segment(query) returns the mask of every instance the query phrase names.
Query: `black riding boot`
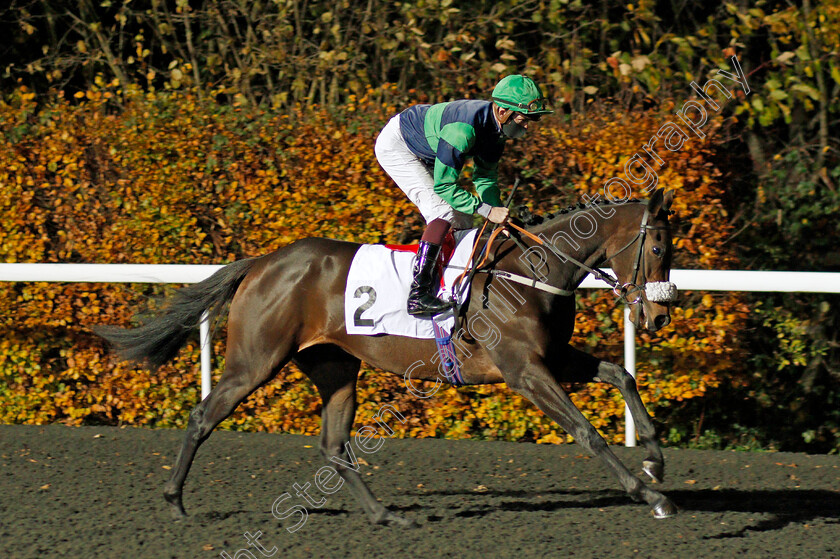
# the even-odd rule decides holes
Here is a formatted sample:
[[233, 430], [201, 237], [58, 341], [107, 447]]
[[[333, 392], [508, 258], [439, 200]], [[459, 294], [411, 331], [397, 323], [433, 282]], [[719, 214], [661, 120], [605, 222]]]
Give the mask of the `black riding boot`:
[[438, 287], [434, 272], [440, 250], [440, 246], [425, 241], [421, 241], [414, 264], [413, 271], [414, 276], [407, 304], [408, 314], [414, 316], [432, 316], [442, 313], [451, 307], [450, 303], [444, 302], [435, 296]]

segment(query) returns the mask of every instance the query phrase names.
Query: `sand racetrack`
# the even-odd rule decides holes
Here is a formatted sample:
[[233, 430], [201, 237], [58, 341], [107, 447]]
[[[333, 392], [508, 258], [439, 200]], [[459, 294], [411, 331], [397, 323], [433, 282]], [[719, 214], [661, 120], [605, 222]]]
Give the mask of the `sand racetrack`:
[[[329, 496], [320, 509], [295, 496], [293, 485], [311, 483], [322, 462], [315, 437], [215, 432], [200, 450], [185, 489], [185, 506], [192, 516], [181, 522], [172, 521], [161, 492], [183, 435], [181, 431], [102, 427], [73, 428], [57, 426], [0, 426], [0, 550], [2, 557], [203, 558], [298, 557], [619, 557], [778, 557], [805, 558], [840, 557], [840, 457], [791, 454], [665, 450], [667, 481], [660, 487], [682, 509], [678, 517], [655, 521], [645, 504], [632, 503], [600, 462], [584, 456], [578, 446], [431, 440], [385, 440], [381, 450], [361, 457], [361, 471], [379, 498], [420, 525], [406, 529], [370, 525], [346, 486]], [[285, 492], [293, 494], [277, 510], [284, 511], [296, 504], [308, 507], [308, 520], [293, 534], [286, 530], [302, 517], [297, 513], [282, 521], [271, 515], [272, 503]], [[644, 450], [614, 447], [631, 470], [639, 471]], [[244, 533], [256, 536], [264, 551], [248, 546]], [[325, 497], [312, 485], [308, 492], [315, 500]]]

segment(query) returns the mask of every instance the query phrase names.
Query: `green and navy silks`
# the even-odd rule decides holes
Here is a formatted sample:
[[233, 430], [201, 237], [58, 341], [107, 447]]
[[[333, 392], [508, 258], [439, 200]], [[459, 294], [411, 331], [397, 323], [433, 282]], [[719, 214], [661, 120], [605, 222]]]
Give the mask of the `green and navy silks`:
[[[416, 156], [434, 168], [434, 191], [457, 211], [473, 215], [481, 202], [497, 207], [502, 205], [498, 183], [498, 163], [504, 151], [505, 139], [493, 115], [492, 102], [480, 100], [461, 100], [433, 105], [415, 105], [400, 113], [400, 129], [408, 147]], [[479, 198], [457, 186], [457, 180], [467, 157], [473, 158], [474, 164], [473, 183]]]

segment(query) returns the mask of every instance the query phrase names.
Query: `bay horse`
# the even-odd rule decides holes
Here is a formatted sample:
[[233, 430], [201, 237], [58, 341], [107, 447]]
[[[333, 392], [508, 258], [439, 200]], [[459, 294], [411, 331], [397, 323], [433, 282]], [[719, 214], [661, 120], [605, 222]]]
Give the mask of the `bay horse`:
[[[562, 388], [561, 383], [605, 382], [618, 388], [628, 405], [647, 454], [642, 470], [658, 483], [664, 478], [664, 461], [652, 422], [641, 400], [633, 377], [619, 365], [596, 358], [569, 346], [575, 323], [575, 290], [591, 270], [607, 263], [616, 275], [616, 288], [636, 289], [637, 296], [625, 300], [636, 312], [637, 325], [656, 332], [670, 322], [669, 300], [650, 296], [644, 286], [668, 282], [672, 249], [668, 219], [673, 193], [657, 189], [646, 203], [631, 199], [623, 203], [590, 204], [529, 227], [526, 239], [499, 237], [489, 248], [490, 270], [503, 274], [478, 273], [471, 277], [471, 295], [460, 311], [461, 321], [469, 327], [460, 342], [470, 355], [460, 366], [465, 384], [506, 383], [555, 421], [590, 453], [604, 461], [632, 499], [647, 502], [656, 518], [672, 517], [678, 510], [666, 496], [651, 488], [624, 466]], [[203, 281], [176, 291], [161, 312], [133, 330], [101, 325], [94, 330], [116, 348], [122, 358], [156, 368], [173, 358], [207, 311], [216, 319], [230, 300], [225, 369], [216, 387], [191, 412], [183, 443], [163, 493], [175, 517], [186, 516], [182, 500], [183, 486], [198, 448], [249, 394], [272, 379], [292, 360], [317, 388], [323, 403], [320, 451], [348, 485], [373, 523], [413, 525], [378, 502], [356, 469], [340, 466], [349, 463], [347, 449], [356, 409], [356, 384], [361, 361], [398, 374], [411, 368], [411, 379], [450, 382], [432, 362], [417, 368], [417, 361], [436, 353], [435, 340], [386, 335], [347, 335], [345, 327], [344, 294], [348, 269], [360, 244], [320, 238], [302, 239], [267, 255], [233, 262]], [[502, 338], [492, 345], [469, 333], [470, 320], [484, 309], [509, 307], [495, 283], [506, 275], [535, 280], [532, 286], [509, 282], [504, 287], [522, 306], [497, 324]], [[533, 261], [523, 257], [522, 249], [540, 251], [535, 239], [544, 239], [551, 252], [535, 271]], [[537, 281], [551, 290], [536, 290]]]

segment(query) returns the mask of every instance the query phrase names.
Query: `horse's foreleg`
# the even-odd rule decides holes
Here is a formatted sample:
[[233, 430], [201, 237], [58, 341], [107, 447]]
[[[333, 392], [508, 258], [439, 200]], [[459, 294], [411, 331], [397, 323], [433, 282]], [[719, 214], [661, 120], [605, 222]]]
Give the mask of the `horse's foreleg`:
[[578, 382], [606, 382], [618, 388], [627, 404], [636, 426], [640, 441], [648, 451], [648, 456], [643, 462], [643, 470], [656, 482], [661, 483], [664, 479], [664, 461], [661, 449], [656, 437], [656, 431], [651, 419], [640, 397], [635, 380], [624, 368], [616, 364], [602, 360], [574, 348], [568, 345], [563, 356], [564, 370], [562, 375], [563, 381]]
[[651, 419], [640, 397], [635, 380], [623, 367], [613, 363], [601, 361], [598, 367], [597, 375], [594, 380], [606, 382], [615, 386], [619, 389], [631, 413], [640, 441], [648, 451], [648, 456], [643, 462], [643, 471], [651, 477], [655, 482], [660, 483], [664, 480], [664, 460], [660, 446], [656, 438], [656, 431]]
[[[358, 452], [350, 447], [350, 433], [354, 421], [356, 408], [356, 380], [360, 364], [359, 360], [343, 352], [345, 356], [337, 356], [335, 350], [325, 347], [311, 348], [294, 361], [311, 378], [318, 388], [323, 401], [320, 451], [331, 467], [335, 468], [350, 490], [358, 500], [373, 523], [412, 526], [413, 522], [390, 511], [378, 501], [359, 473]], [[313, 350], [320, 354], [315, 355]]]
[[655, 517], [664, 518], [673, 515], [678, 511], [671, 501], [662, 494], [649, 488], [637, 477], [632, 474], [609, 448], [606, 442], [578, 409], [547, 369], [540, 364], [534, 364], [513, 377], [506, 375], [506, 380], [511, 388], [522, 394], [573, 436], [577, 443], [587, 449], [590, 453], [604, 461], [613, 471], [629, 495], [635, 499], [642, 499], [651, 506]]

